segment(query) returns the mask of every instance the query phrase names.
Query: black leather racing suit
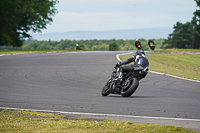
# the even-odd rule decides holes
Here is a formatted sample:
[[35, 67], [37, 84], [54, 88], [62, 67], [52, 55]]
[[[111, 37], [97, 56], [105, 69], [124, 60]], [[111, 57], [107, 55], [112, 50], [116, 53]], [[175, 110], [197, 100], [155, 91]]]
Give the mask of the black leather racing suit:
[[[125, 72], [130, 72], [133, 67], [138, 66], [143, 66], [141, 67], [145, 68], [149, 66], [149, 62], [147, 56], [145, 54], [143, 50], [138, 50], [135, 55], [134, 55], [130, 58], [124, 61], [120, 62], [120, 70], [122, 73]], [[134, 62], [133, 66], [132, 64], [131, 64], [128, 63], [132, 63], [130, 62]], [[143, 52], [137, 52], [139, 51], [143, 51]], [[126, 64], [130, 64], [129, 65], [124, 65]]]

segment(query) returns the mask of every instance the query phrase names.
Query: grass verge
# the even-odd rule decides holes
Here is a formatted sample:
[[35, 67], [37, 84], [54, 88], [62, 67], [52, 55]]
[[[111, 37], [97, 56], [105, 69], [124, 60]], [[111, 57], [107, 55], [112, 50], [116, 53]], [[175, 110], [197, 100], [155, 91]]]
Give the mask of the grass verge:
[[65, 116], [64, 115], [60, 115], [56, 113], [49, 113], [39, 112], [33, 111], [19, 110], [21, 111], [17, 110], [12, 111], [10, 110], [6, 109], [1, 111], [3, 113], [13, 113], [27, 115], [36, 116], [51, 117], [64, 118]]
[[160, 49], [152, 51], [155, 52], [169, 52], [173, 53], [186, 52], [200, 52], [200, 49]]
[[[200, 54], [148, 54], [147, 56], [149, 60], [150, 66], [149, 64], [149, 69], [152, 71], [154, 71], [163, 73], [177, 76], [189, 79], [198, 80], [200, 81]], [[120, 55], [120, 59], [123, 60], [130, 58], [133, 55]]]
[[[32, 112], [24, 111], [14, 111], [2, 110], [3, 114], [0, 114], [0, 132], [70, 132], [89, 132], [93, 133], [110, 132], [135, 132], [139, 133], [148, 132], [165, 132], [172, 133], [176, 132], [197, 133], [196, 131], [189, 130], [181, 127], [169, 126], [154, 125], [148, 124], [141, 124], [124, 121], [119, 121], [107, 120], [103, 121], [85, 120], [84, 119], [72, 120], [64, 119], [63, 117], [59, 117], [58, 115], [53, 118], [49, 119], [50, 118], [35, 118], [24, 116], [16, 116], [17, 113], [22, 114], [27, 114], [27, 113], [32, 115]], [[33, 111], [34, 115], [40, 116], [40, 115], [44, 116], [49, 116], [49, 115], [53, 116], [56, 114], [46, 113], [34, 112]]]

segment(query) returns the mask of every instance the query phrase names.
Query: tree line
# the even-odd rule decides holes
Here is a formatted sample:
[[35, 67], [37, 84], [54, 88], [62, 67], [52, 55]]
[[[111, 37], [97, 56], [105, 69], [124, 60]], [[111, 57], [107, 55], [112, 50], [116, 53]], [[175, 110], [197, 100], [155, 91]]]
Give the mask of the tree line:
[[[53, 49], [57, 50], [58, 49], [62, 49], [75, 50], [76, 46], [76, 44], [80, 44], [78, 45], [84, 49], [82, 50], [91, 51], [116, 51], [118, 50], [123, 51], [132, 50], [136, 50], [135, 45], [135, 40], [124, 40], [120, 39], [116, 40], [117, 39], [105, 40], [99, 40], [93, 39], [95, 40], [68, 40], [54, 41], [48, 40], [50, 41], [38, 41], [24, 42], [23, 46], [22, 47], [23, 50], [34, 50], [49, 49]], [[164, 39], [151, 39], [155, 42], [156, 48], [160, 48], [159, 49], [164, 47], [163, 45]], [[144, 50], [150, 50], [148, 46], [148, 40], [143, 39], [139, 39], [139, 40], [141, 43]]]
[[[193, 13], [194, 15], [191, 21], [189, 22], [184, 23], [178, 22], [173, 26], [174, 30], [173, 33], [169, 34], [168, 40], [167, 38], [163, 43], [165, 47], [163, 48], [187, 48], [196, 49], [200, 49], [200, 10], [197, 10]], [[196, 3], [199, 8], [200, 6], [200, 0], [195, 0]]]

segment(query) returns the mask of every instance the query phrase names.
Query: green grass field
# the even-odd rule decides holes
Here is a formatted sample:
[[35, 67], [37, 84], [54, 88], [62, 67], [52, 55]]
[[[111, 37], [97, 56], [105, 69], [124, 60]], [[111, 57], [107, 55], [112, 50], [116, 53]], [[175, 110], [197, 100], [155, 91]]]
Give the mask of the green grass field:
[[[160, 72], [163, 73], [177, 76], [189, 79], [198, 80], [200, 80], [200, 54], [148, 54], [147, 56], [149, 60], [150, 66], [149, 64], [149, 69], [152, 71]], [[133, 55], [120, 55], [121, 60], [124, 60], [131, 57]]]
[[[181, 132], [188, 133], [198, 133], [195, 131], [189, 130], [181, 127], [167, 126], [156, 125], [146, 124], [142, 124], [134, 123], [126, 121], [116, 121], [110, 120], [100, 121], [90, 120], [86, 120], [83, 118], [75, 120], [70, 120], [56, 114], [35, 112], [23, 111], [16, 111], [2, 110], [3, 114], [0, 114], [0, 132], [14, 132], [12, 133], [19, 132], [17, 133], [24, 132], [57, 132], [78, 133], [82, 132], [85, 133], [100, 133], [105, 132], [114, 133], [112, 132], [121, 133], [127, 133], [131, 132], [144, 133], [155, 133], [153, 132], [162, 133], [183, 133]], [[52, 118], [38, 118], [30, 117], [30, 114], [32, 116], [49, 116]], [[29, 116], [16, 116], [20, 114], [28, 114]]]
[[160, 50], [155, 50], [152, 52], [170, 52], [174, 53], [183, 52], [200, 52], [200, 49], [158, 49]]

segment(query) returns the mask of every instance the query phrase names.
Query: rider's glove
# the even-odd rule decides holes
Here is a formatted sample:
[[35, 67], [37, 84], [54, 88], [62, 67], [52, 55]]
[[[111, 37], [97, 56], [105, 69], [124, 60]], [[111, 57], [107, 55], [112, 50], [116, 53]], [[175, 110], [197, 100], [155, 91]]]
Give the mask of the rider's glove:
[[121, 62], [118, 62], [116, 65], [116, 67], [119, 67], [121, 64]]

